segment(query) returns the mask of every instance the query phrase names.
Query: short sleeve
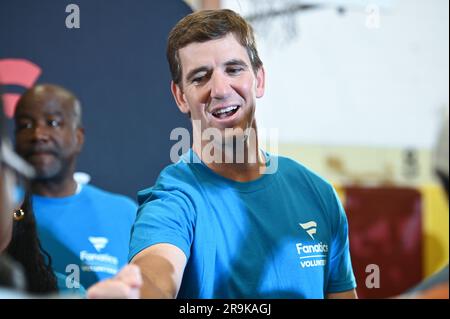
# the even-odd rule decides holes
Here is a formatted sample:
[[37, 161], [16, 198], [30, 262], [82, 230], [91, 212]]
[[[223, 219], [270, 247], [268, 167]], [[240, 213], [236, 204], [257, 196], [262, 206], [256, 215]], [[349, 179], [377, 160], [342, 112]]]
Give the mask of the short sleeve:
[[347, 291], [356, 288], [356, 282], [352, 267], [349, 247], [348, 226], [347, 218], [343, 207], [336, 193], [333, 188], [333, 203], [335, 215], [337, 212], [337, 217], [334, 222], [334, 235], [331, 249], [329, 271], [329, 277], [327, 289], [326, 293], [334, 293]]
[[181, 249], [185, 253], [187, 260], [190, 256], [190, 249], [193, 239], [195, 223], [195, 210], [190, 199], [186, 194], [179, 190], [158, 190], [152, 189], [146, 193], [146, 200], [139, 200], [143, 203], [139, 207], [136, 220], [132, 230], [130, 245], [129, 260], [131, 261], [136, 254], [149, 247], [156, 244], [166, 243], [171, 244]]

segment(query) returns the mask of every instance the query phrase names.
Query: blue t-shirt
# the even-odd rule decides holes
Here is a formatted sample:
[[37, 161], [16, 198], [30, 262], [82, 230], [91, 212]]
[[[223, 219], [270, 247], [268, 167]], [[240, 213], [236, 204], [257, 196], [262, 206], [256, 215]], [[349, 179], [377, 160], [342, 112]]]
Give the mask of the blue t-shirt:
[[[348, 225], [344, 210], [332, 186], [300, 164], [287, 158], [266, 155], [270, 161], [279, 161], [276, 173], [263, 175], [259, 179], [248, 182], [236, 182], [220, 176], [200, 162], [191, 149], [179, 162], [164, 169], [153, 187], [138, 193], [140, 207], [132, 233], [129, 259], [147, 247], [160, 243], [169, 243], [181, 249], [188, 259], [178, 297], [183, 298], [324, 298], [327, 293], [348, 291], [356, 287], [349, 252]], [[188, 160], [193, 157], [197, 163]]]
[[54, 272], [57, 281], [57, 285], [59, 292], [59, 296], [62, 298], [66, 297], [69, 298], [73, 297], [74, 298], [85, 298], [87, 293], [84, 287], [78, 282], [69, 277], [71, 275], [67, 276], [57, 272]]
[[132, 200], [124, 196], [110, 193], [86, 184], [78, 194], [62, 198], [52, 198], [33, 195], [33, 207], [36, 218], [38, 233], [43, 249], [48, 252], [52, 259], [53, 270], [81, 283], [86, 289], [98, 281], [114, 276], [127, 261], [131, 229], [136, 216], [137, 206]]

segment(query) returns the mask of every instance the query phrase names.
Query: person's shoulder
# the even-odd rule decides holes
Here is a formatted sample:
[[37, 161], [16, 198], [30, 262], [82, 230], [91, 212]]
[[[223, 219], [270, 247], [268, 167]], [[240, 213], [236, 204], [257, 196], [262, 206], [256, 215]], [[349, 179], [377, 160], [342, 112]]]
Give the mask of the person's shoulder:
[[318, 187], [322, 187], [328, 189], [332, 187], [330, 182], [308, 167], [301, 163], [291, 158], [283, 156], [277, 156], [275, 157], [278, 161], [278, 165], [281, 174], [285, 176], [289, 176], [293, 178], [298, 182], [306, 182], [314, 185]]
[[175, 181], [179, 182], [180, 181], [186, 181], [191, 182], [195, 177], [195, 172], [192, 168], [192, 165], [202, 165], [199, 163], [194, 163], [187, 160], [187, 155], [182, 156], [177, 162], [169, 165], [164, 168], [161, 172], [158, 178], [158, 182], [162, 182], [166, 183]]
[[189, 198], [192, 202], [194, 197], [199, 193], [200, 183], [196, 172], [191, 165], [202, 165], [200, 164], [194, 164], [187, 162], [182, 158], [177, 162], [166, 166], [160, 173], [154, 185], [146, 188], [138, 192], [138, 203], [141, 204], [148, 200], [149, 198], [153, 198], [167, 195], [173, 195], [180, 196], [184, 198]]
[[127, 206], [134, 209], [137, 207], [137, 204], [130, 198], [124, 195], [111, 192], [90, 184], [88, 184], [83, 186], [83, 191], [87, 196], [97, 198], [95, 199], [100, 199], [107, 202], [112, 205], [116, 205]]
[[172, 189], [189, 188], [193, 186], [197, 183], [197, 177], [195, 172], [192, 168], [191, 164], [181, 159], [179, 161], [173, 164], [167, 166], [162, 170], [157, 179], [152, 189], [163, 189], [167, 190]]

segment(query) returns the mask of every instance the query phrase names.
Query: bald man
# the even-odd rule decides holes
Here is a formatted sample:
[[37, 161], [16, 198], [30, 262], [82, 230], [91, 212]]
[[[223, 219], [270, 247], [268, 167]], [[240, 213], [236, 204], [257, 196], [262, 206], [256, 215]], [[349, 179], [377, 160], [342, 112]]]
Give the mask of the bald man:
[[128, 248], [131, 228], [134, 221], [137, 208], [135, 203], [126, 197], [101, 190], [95, 186], [78, 184], [74, 178], [76, 160], [82, 149], [84, 138], [81, 115], [81, 105], [77, 98], [70, 91], [56, 85], [44, 84], [33, 87], [24, 94], [19, 101], [15, 113], [15, 123], [16, 151], [33, 166], [36, 172], [36, 177], [31, 185], [33, 196], [33, 205], [37, 222], [39, 236], [44, 249], [51, 255], [54, 271], [67, 275], [67, 285], [71, 285], [72, 279], [79, 281], [86, 288], [100, 280], [112, 277], [127, 261]]

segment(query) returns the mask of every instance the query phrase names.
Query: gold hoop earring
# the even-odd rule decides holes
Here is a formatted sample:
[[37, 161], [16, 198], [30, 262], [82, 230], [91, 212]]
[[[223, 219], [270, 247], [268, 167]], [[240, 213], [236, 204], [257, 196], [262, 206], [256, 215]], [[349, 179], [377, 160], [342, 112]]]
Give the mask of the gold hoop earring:
[[23, 209], [18, 209], [14, 211], [13, 216], [13, 217], [15, 221], [20, 221], [25, 217], [25, 213]]

